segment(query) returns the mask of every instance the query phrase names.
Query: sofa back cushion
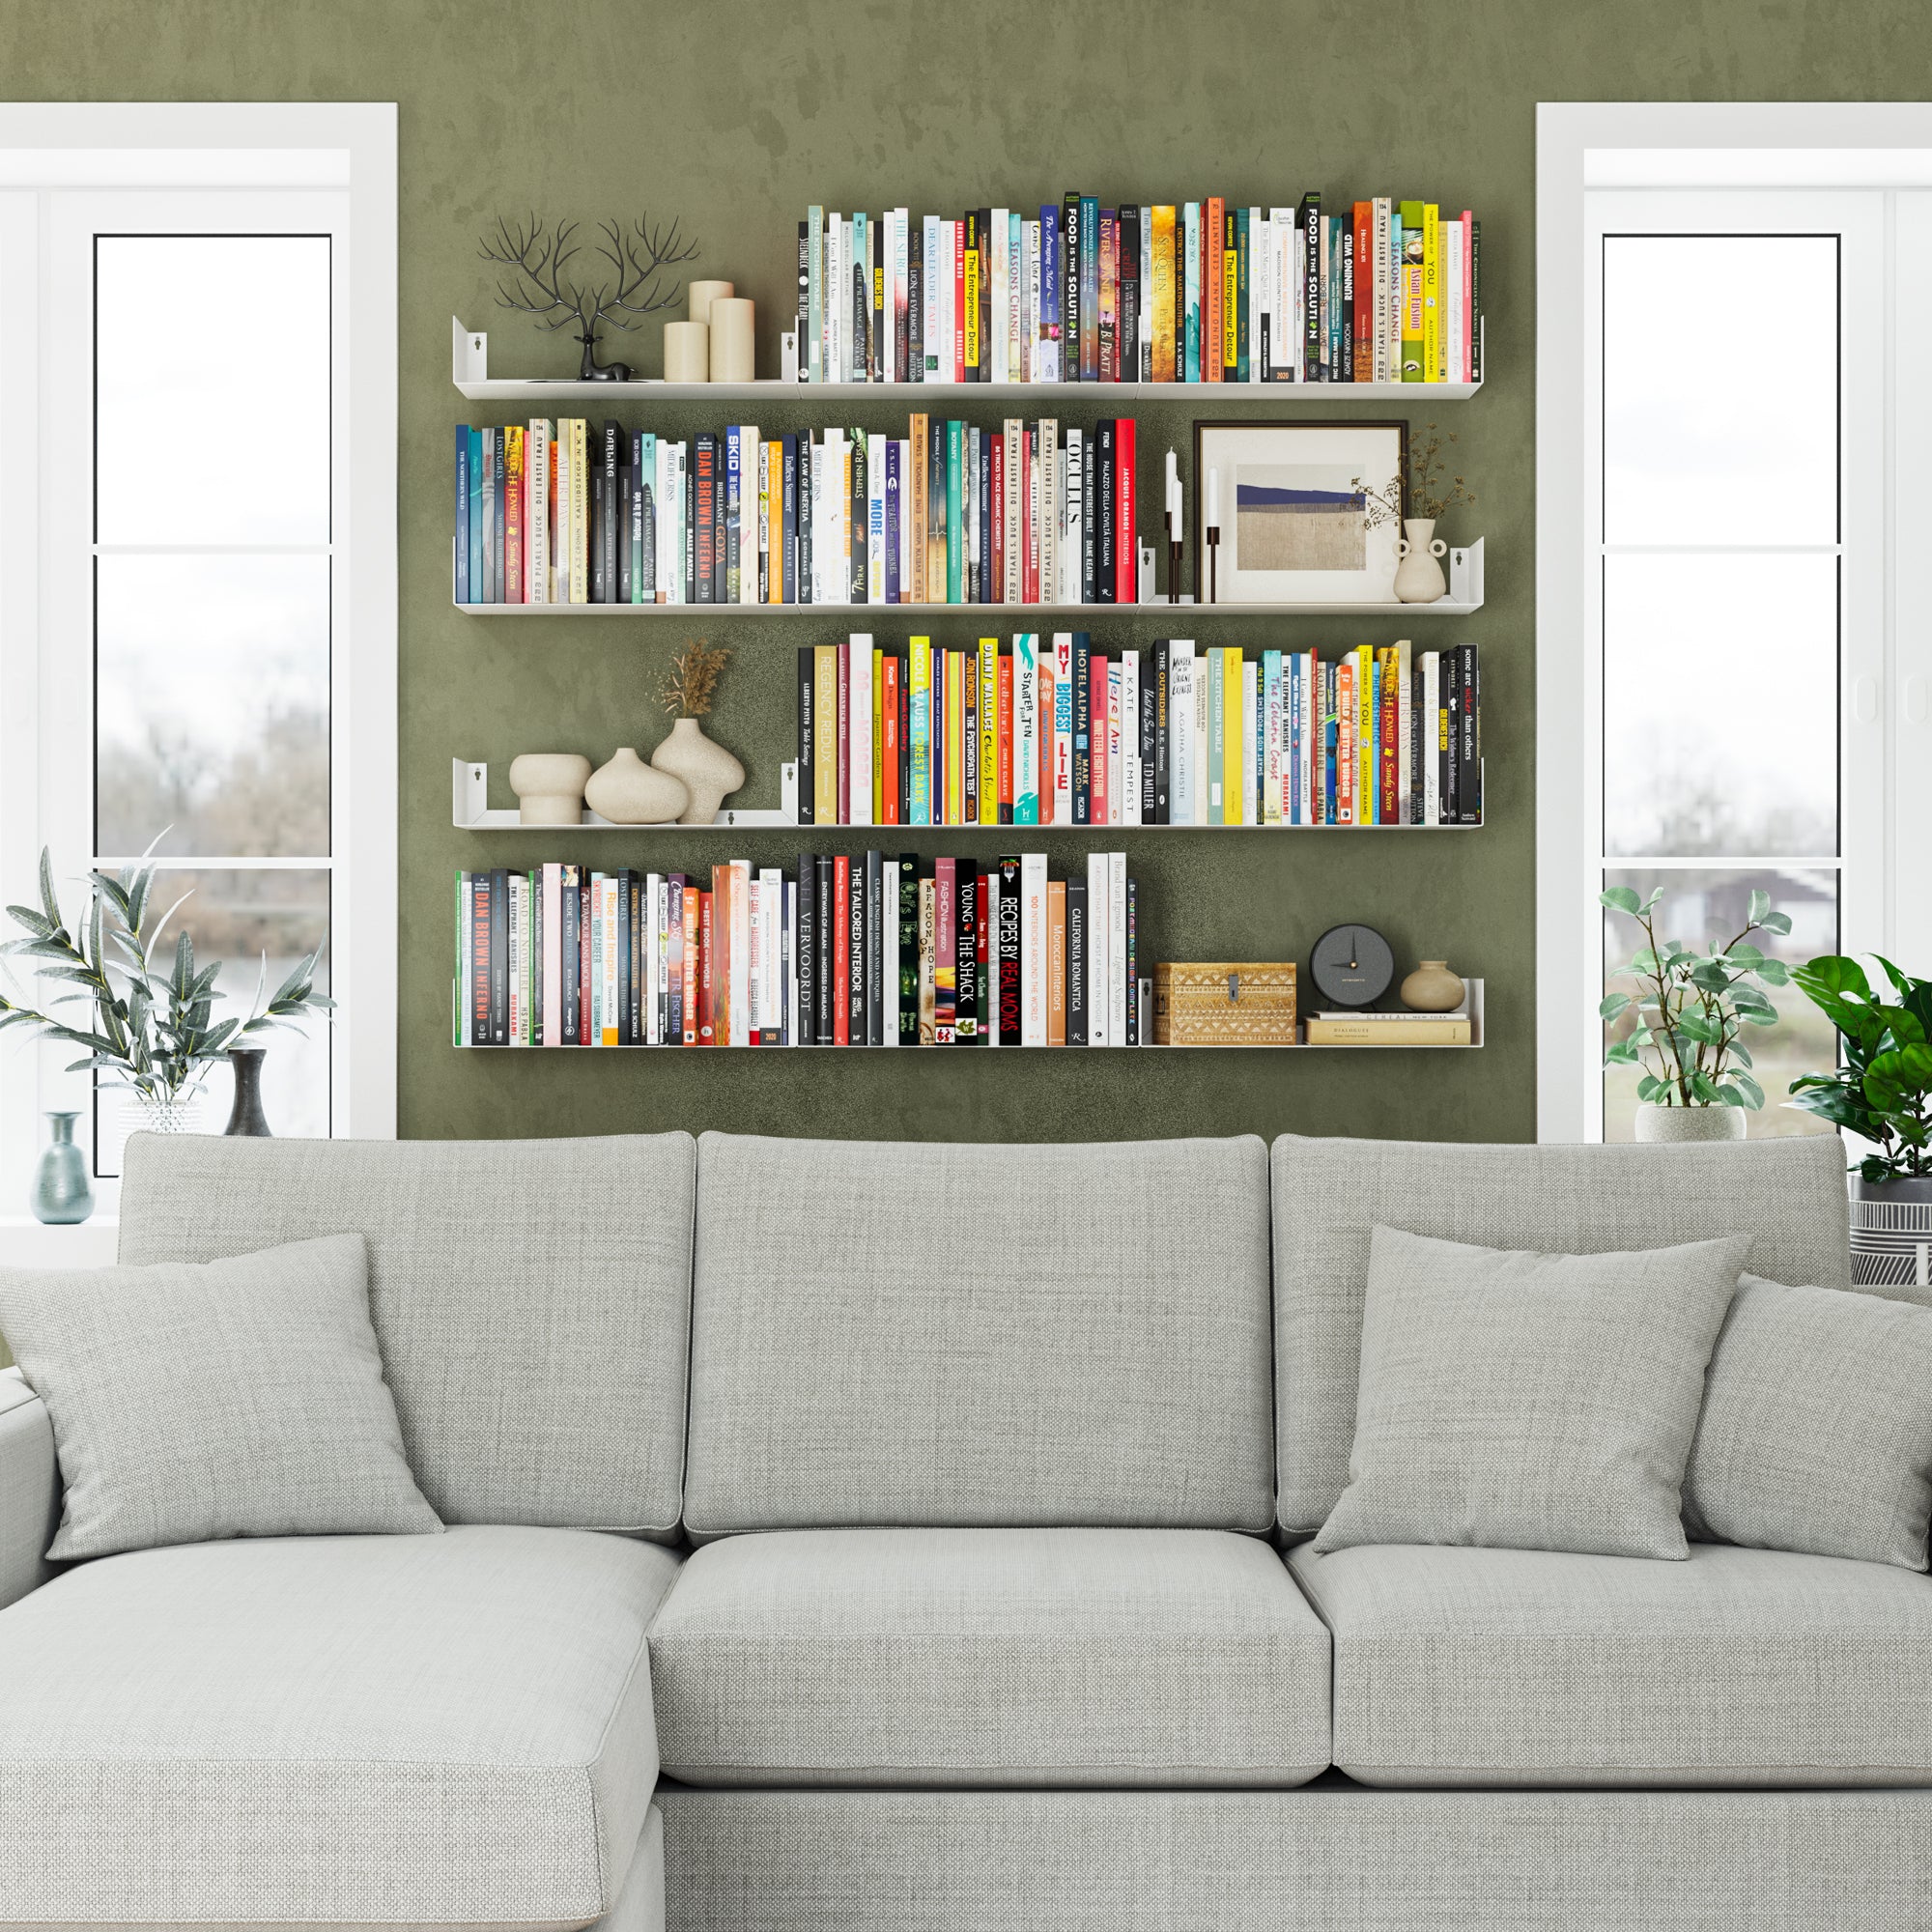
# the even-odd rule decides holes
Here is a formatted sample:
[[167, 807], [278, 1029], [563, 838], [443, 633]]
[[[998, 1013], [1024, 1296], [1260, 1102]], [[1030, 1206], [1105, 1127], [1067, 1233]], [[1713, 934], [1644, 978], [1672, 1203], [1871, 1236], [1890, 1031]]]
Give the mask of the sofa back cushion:
[[603, 1529], [668, 1538], [678, 1526], [685, 1430], [695, 1148], [689, 1135], [459, 1142], [309, 1141], [142, 1135], [128, 1141], [121, 1201], [121, 1262], [205, 1262], [338, 1232], [361, 1232], [367, 1243], [370, 1309], [411, 1468], [443, 1521]]
[[882, 1525], [1137, 1525], [1264, 1529], [1272, 1518], [1266, 1151], [1256, 1137], [1084, 1146], [906, 1145], [780, 1140], [707, 1133], [699, 1141], [686, 1528], [696, 1538], [773, 1528]]
[[1573, 1255], [1664, 1247], [1747, 1233], [1753, 1237], [1745, 1266], [1773, 1280], [1849, 1288], [1848, 1211], [1842, 1149], [1835, 1136], [1689, 1147], [1412, 1143], [1283, 1135], [1272, 1144], [1271, 1168], [1276, 1344], [1276, 1425], [1279, 1526], [1291, 1535], [1315, 1531], [1349, 1484], [1372, 1229], [1377, 1223], [1429, 1236], [1485, 1247]]

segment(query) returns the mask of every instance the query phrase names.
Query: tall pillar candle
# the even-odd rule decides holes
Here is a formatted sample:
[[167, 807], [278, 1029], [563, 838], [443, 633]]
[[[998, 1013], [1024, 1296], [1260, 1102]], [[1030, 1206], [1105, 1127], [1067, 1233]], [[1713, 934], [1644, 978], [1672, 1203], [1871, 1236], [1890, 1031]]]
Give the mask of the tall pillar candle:
[[703, 322], [667, 322], [664, 330], [664, 352], [665, 381], [672, 383], [706, 383], [709, 379], [709, 327]]
[[711, 306], [717, 299], [734, 297], [735, 289], [733, 282], [722, 280], [694, 280], [688, 284], [690, 322], [709, 325], [711, 321]]
[[755, 303], [750, 298], [720, 297], [712, 301], [710, 320], [710, 378], [713, 382], [740, 384], [754, 381], [754, 350]]

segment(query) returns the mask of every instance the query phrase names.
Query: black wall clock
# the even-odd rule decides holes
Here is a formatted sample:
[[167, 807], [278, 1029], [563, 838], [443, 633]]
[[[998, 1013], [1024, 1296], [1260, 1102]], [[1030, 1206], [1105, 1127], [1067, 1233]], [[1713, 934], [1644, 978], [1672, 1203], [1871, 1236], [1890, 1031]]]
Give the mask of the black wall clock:
[[1338, 1008], [1358, 1009], [1370, 1006], [1386, 992], [1393, 976], [1393, 956], [1389, 945], [1378, 931], [1364, 924], [1352, 923], [1332, 927], [1316, 942], [1310, 956], [1311, 979], [1323, 1000]]

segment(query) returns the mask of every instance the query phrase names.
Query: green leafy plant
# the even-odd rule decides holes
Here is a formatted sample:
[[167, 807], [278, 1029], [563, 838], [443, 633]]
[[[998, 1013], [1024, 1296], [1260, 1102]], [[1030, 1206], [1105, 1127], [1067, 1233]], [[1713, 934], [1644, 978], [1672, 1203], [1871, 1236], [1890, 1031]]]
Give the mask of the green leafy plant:
[[1907, 975], [1883, 956], [1874, 955], [1889, 983], [1890, 999], [1875, 991], [1858, 960], [1842, 955], [1822, 955], [1792, 971], [1791, 979], [1836, 1028], [1841, 1045], [1841, 1063], [1833, 1072], [1805, 1074], [1790, 1084], [1788, 1105], [1813, 1114], [1872, 1143], [1878, 1151], [1861, 1159], [1857, 1171], [1869, 1183], [1932, 1175], [1932, 983]]
[[[56, 989], [41, 1009], [14, 1002], [0, 990], [0, 1029], [14, 1027], [80, 1048], [84, 1054], [68, 1070], [87, 1069], [154, 1100], [174, 1100], [235, 1044], [334, 1004], [313, 989], [321, 949], [297, 964], [277, 990], [265, 1000], [267, 958], [248, 1018], [213, 1019], [220, 961], [197, 970], [191, 937], [181, 931], [163, 971], [156, 963], [161, 931], [189, 895], [185, 893], [150, 926], [157, 867], [145, 861], [115, 875], [92, 871], [88, 906], [79, 931], [71, 930], [59, 906], [48, 854], [43, 849], [40, 866], [41, 909], [14, 904], [6, 912], [26, 935], [0, 945], [0, 953], [35, 959], [34, 976]], [[58, 1017], [56, 1009], [85, 1003], [92, 1009], [88, 1023]]]
[[1741, 1037], [1746, 1026], [1773, 1026], [1779, 1015], [1762, 987], [1786, 984], [1790, 976], [1784, 965], [1749, 943], [1752, 933], [1789, 933], [1790, 917], [1771, 910], [1769, 894], [1751, 892], [1746, 927], [1727, 944], [1708, 953], [1656, 933], [1656, 914], [1664, 894], [1661, 887], [1642, 901], [1631, 888], [1617, 886], [1599, 895], [1602, 905], [1636, 920], [1646, 946], [1608, 977], [1634, 980], [1636, 993], [1610, 992], [1600, 1005], [1600, 1016], [1608, 1023], [1634, 1015], [1633, 1029], [1606, 1047], [1604, 1065], [1639, 1066], [1638, 1099], [1665, 1107], [1727, 1106], [1757, 1111], [1765, 1097], [1750, 1070], [1752, 1059]]

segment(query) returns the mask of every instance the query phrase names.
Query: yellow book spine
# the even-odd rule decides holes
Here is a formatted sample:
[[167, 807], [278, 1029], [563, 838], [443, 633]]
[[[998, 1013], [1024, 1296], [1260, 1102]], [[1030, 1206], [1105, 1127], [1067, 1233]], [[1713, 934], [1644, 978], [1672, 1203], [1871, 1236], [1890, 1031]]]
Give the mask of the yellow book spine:
[[963, 253], [963, 291], [964, 329], [963, 366], [968, 372], [977, 371], [980, 362], [981, 347], [979, 328], [979, 272], [980, 255], [977, 247], [968, 244]]
[[884, 654], [875, 647], [871, 652], [871, 822], [875, 827], [883, 822], [883, 675]]
[[1152, 377], [1155, 382], [1174, 382], [1176, 378], [1175, 355], [1175, 332], [1174, 237], [1176, 210], [1171, 206], [1155, 206], [1152, 214]]
[[1234, 238], [1234, 219], [1230, 214], [1222, 260], [1223, 296], [1221, 309], [1223, 323], [1222, 362], [1225, 373], [1223, 380], [1233, 381], [1238, 366], [1239, 312], [1238, 256], [1237, 245]]
[[1464, 1046], [1471, 1045], [1471, 1023], [1466, 1019], [1440, 1019], [1418, 1016], [1415, 1020], [1308, 1019], [1307, 1043], [1311, 1045], [1347, 1045], [1378, 1046], [1420, 1045]]
[[1359, 826], [1376, 824], [1375, 745], [1374, 653], [1370, 646], [1361, 646], [1356, 653], [1355, 698], [1358, 725], [1356, 753], [1356, 822]]
[[[923, 733], [909, 725], [907, 734], [910, 751], [911, 793], [901, 804], [902, 816], [906, 823], [934, 823], [939, 815], [933, 809], [931, 779], [933, 770], [930, 692], [930, 637], [915, 636], [910, 640], [907, 672], [909, 720], [924, 722]], [[916, 809], [923, 801], [924, 818], [916, 816]]]
[[1222, 778], [1223, 824], [1238, 826], [1242, 821], [1244, 788], [1243, 679], [1243, 649], [1239, 646], [1224, 647], [1222, 684], [1223, 709], [1223, 763]]
[[1441, 296], [1440, 224], [1438, 204], [1425, 204], [1424, 215], [1423, 298], [1424, 302], [1424, 380], [1431, 383], [1446, 381], [1446, 356]]
[[965, 740], [964, 652], [951, 650], [945, 653], [946, 678], [947, 812], [946, 823], [956, 826], [964, 822], [964, 755]]
[[983, 638], [979, 641], [977, 720], [979, 742], [978, 766], [978, 819], [982, 826], [999, 824], [998, 770], [999, 753], [998, 728], [998, 678], [999, 649], [997, 638]]
[[812, 780], [815, 822], [826, 826], [838, 822], [838, 662], [839, 653], [838, 645], [821, 645], [814, 648], [813, 692], [813, 765]]

